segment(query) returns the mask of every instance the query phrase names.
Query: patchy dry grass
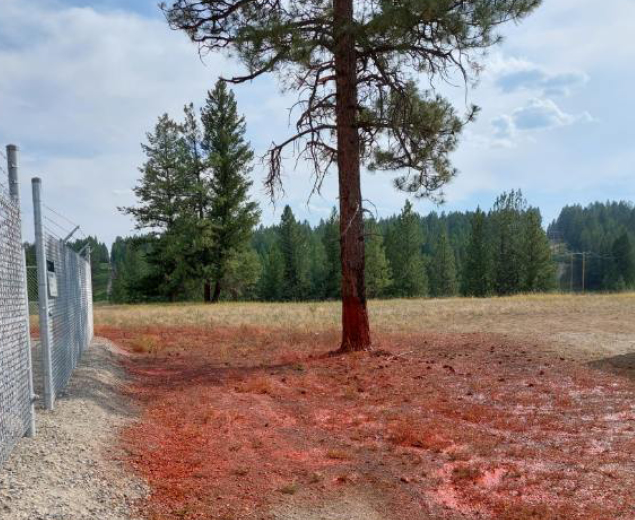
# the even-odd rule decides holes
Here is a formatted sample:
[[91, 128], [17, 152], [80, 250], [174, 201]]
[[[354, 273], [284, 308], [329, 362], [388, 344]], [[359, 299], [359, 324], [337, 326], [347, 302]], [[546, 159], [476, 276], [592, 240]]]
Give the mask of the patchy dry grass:
[[[497, 332], [501, 333], [522, 332], [580, 332], [635, 333], [635, 320], [630, 319], [635, 313], [635, 292], [616, 295], [531, 295], [503, 298], [477, 299], [462, 298], [446, 299], [378, 300], [369, 302], [372, 325], [378, 332]], [[340, 304], [336, 302], [283, 304], [269, 303], [224, 303], [216, 305], [190, 304], [121, 306], [100, 306], [95, 308], [95, 323], [123, 328], [145, 326], [233, 326], [249, 325], [308, 331], [317, 331], [337, 327], [340, 319]]]

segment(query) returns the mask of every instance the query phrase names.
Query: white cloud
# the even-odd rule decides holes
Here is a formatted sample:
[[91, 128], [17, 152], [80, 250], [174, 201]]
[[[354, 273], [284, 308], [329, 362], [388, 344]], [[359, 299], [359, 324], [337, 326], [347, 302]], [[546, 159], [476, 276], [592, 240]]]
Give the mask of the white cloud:
[[575, 115], [564, 112], [554, 101], [547, 99], [533, 98], [527, 102], [524, 106], [515, 109], [511, 115], [504, 114], [493, 119], [491, 123], [494, 128], [495, 137], [499, 139], [511, 139], [520, 131], [533, 131], [553, 129], [572, 125], [581, 122], [593, 122], [592, 116], [587, 112]]
[[501, 75], [497, 80], [497, 85], [504, 93], [510, 93], [522, 90], [542, 92], [545, 96], [569, 96], [573, 90], [577, 89], [585, 85], [589, 81], [589, 77], [585, 73], [575, 72], [549, 73], [538, 67], [534, 66], [520, 70], [508, 72]]
[[515, 110], [512, 115], [512, 119], [515, 127], [520, 130], [534, 130], [551, 129], [571, 125], [577, 122], [589, 122], [593, 120], [591, 116], [586, 112], [576, 115], [569, 114], [560, 109], [556, 103], [549, 99], [545, 99], [533, 98], [526, 105]]

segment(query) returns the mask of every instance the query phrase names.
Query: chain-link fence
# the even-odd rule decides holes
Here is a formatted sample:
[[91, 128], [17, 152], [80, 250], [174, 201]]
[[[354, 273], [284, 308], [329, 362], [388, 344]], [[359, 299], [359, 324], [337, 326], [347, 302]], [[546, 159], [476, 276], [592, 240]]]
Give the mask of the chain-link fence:
[[[25, 260], [22, 245], [22, 238], [19, 193], [17, 186], [17, 148], [7, 147], [9, 188], [0, 184], [0, 463], [4, 462], [19, 439], [25, 435], [34, 433], [34, 421], [29, 320], [27, 298]], [[8, 173], [0, 168], [3, 174]]]
[[37, 265], [30, 265], [29, 266], [27, 262], [27, 280], [28, 300], [29, 312], [30, 316], [38, 316], [38, 288]]
[[56, 398], [65, 388], [84, 351], [89, 345], [93, 336], [92, 287], [89, 248], [79, 252], [74, 251], [68, 244], [77, 227], [64, 238], [57, 234], [59, 229], [53, 229], [54, 220], [43, 212], [45, 207], [41, 200], [41, 179], [33, 179], [33, 194], [35, 225], [38, 286], [37, 291], [38, 298], [40, 333], [40, 354], [44, 376], [44, 401], [47, 409], [52, 409]]
[[70, 379], [72, 372], [77, 365], [82, 353], [88, 346], [92, 338], [92, 302], [90, 276], [90, 267], [87, 260], [71, 249], [62, 240], [46, 235], [47, 274], [49, 283], [57, 285], [56, 294], [49, 294], [50, 351], [53, 389], [56, 395], [64, 389]]

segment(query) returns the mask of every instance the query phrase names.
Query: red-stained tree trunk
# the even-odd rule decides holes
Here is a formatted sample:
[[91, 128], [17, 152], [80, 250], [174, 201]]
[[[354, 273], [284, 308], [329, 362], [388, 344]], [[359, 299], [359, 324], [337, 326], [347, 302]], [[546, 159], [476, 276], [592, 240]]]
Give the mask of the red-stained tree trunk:
[[336, 122], [337, 128], [339, 183], [342, 280], [342, 320], [343, 328], [340, 352], [347, 352], [370, 349], [371, 343], [365, 288], [365, 260], [363, 218], [360, 175], [360, 142], [357, 124], [357, 79], [355, 41], [353, 22], [353, 0], [334, 0], [335, 60], [337, 99], [336, 106]]

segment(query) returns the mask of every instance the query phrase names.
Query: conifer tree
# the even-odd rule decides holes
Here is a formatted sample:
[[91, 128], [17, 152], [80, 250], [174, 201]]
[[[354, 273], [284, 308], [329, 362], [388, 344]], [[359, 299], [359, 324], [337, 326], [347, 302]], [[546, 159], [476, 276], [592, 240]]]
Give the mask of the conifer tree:
[[279, 234], [279, 244], [284, 266], [284, 278], [282, 296], [283, 300], [307, 300], [307, 294], [310, 283], [308, 269], [308, 258], [305, 238], [300, 225], [297, 221], [289, 205], [284, 208], [278, 230]]
[[209, 171], [208, 166], [208, 159], [203, 141], [203, 133], [195, 111], [194, 105], [191, 103], [184, 107], [184, 121], [181, 128], [186, 147], [186, 151], [185, 158], [186, 162], [184, 166], [186, 173], [190, 178], [188, 185], [188, 204], [194, 208], [194, 214], [198, 220], [203, 220], [209, 208], [209, 195], [206, 175]]
[[284, 282], [285, 270], [284, 260], [280, 249], [277, 244], [273, 244], [266, 253], [262, 261], [262, 277], [260, 283], [260, 297], [266, 301], [281, 301], [283, 297], [285, 281]]
[[386, 255], [384, 244], [384, 240], [378, 225], [374, 219], [370, 219], [364, 224], [367, 231], [366, 242], [366, 287], [368, 298], [378, 298], [386, 295], [388, 290], [392, 283], [392, 273]]
[[627, 232], [623, 232], [614, 242], [612, 248], [612, 264], [610, 284], [611, 288], [620, 290], [631, 289], [635, 286], [635, 251], [629, 236]]
[[522, 246], [525, 215], [527, 204], [521, 191], [513, 191], [501, 194], [497, 199], [490, 216], [495, 233], [493, 242], [495, 251], [494, 258], [494, 287], [497, 295], [507, 295], [521, 292], [524, 262]]
[[488, 242], [486, 226], [486, 214], [478, 207], [472, 219], [471, 234], [466, 256], [466, 261], [464, 273], [464, 293], [468, 296], [481, 297], [485, 297], [490, 294], [492, 287], [492, 267], [490, 249]]
[[257, 296], [258, 285], [263, 269], [259, 256], [253, 248], [246, 248], [239, 254], [235, 254], [230, 257], [224, 279], [224, 287], [230, 298], [234, 300], [239, 300], [252, 299]]
[[329, 218], [325, 223], [324, 227], [323, 244], [325, 252], [325, 295], [326, 299], [339, 299], [341, 294], [341, 272], [340, 249], [340, 231], [339, 220], [336, 209], [334, 207]]
[[410, 201], [406, 201], [403, 210], [391, 228], [388, 237], [388, 257], [393, 275], [392, 294], [398, 297], [415, 297], [428, 295], [428, 283], [424, 258], [422, 254], [423, 236], [418, 217]]
[[207, 164], [211, 173], [206, 194], [209, 199], [206, 218], [210, 225], [211, 237], [209, 251], [210, 273], [214, 281], [214, 289], [211, 299], [212, 303], [219, 301], [229, 266], [234, 260], [236, 255], [245, 254], [254, 229], [260, 218], [259, 206], [249, 198], [249, 190], [252, 184], [249, 178], [253, 153], [249, 144], [245, 139], [246, 126], [244, 117], [239, 116], [234, 95], [227, 87], [225, 82], [219, 81], [213, 90], [209, 92], [206, 104], [202, 111], [204, 134], [202, 146], [207, 155]]
[[542, 292], [550, 290], [555, 287], [555, 267], [553, 263], [550, 245], [547, 235], [542, 227], [542, 218], [538, 209], [532, 208], [527, 211], [525, 218], [525, 228], [522, 247], [523, 251], [523, 260], [522, 283], [521, 290], [528, 292]]
[[113, 266], [113, 274], [109, 298], [112, 303], [121, 304], [130, 302], [128, 287], [128, 275], [125, 262], [121, 261], [117, 265]]
[[339, 184], [342, 285], [342, 351], [370, 349], [371, 341], [366, 302], [363, 209], [360, 167], [365, 160], [372, 168], [400, 172], [394, 183], [400, 189], [425, 196], [433, 194], [456, 174], [448, 156], [456, 147], [460, 130], [475, 114], [474, 108], [461, 120], [448, 100], [416, 88], [417, 74], [426, 74], [431, 82], [436, 77], [449, 78], [457, 68], [466, 80], [479, 70], [478, 61], [483, 51], [501, 40], [495, 32], [501, 24], [522, 19], [540, 4], [540, 0], [402, 1], [309, 0], [284, 2], [265, 0], [173, 0], [162, 4], [171, 27], [185, 31], [194, 42], [210, 51], [228, 51], [238, 56], [248, 69], [244, 76], [233, 78], [233, 82], [247, 82], [269, 72], [279, 73], [287, 89], [301, 94], [297, 134], [270, 149], [270, 172], [267, 185], [273, 190], [280, 184], [283, 151], [288, 147], [304, 143], [303, 149], [314, 162], [320, 187], [320, 179], [332, 164], [337, 164]]
[[190, 197], [192, 190], [192, 177], [188, 169], [188, 148], [183, 133], [183, 128], [166, 114], [160, 117], [153, 132], [147, 134], [147, 143], [141, 145], [147, 159], [140, 169], [142, 176], [138, 184], [133, 190], [139, 202], [137, 206], [119, 208], [126, 214], [130, 215], [135, 219], [137, 229], [148, 229], [157, 238], [152, 253], [148, 258], [151, 263], [158, 291], [163, 293], [172, 301], [184, 294], [186, 282], [192, 274], [192, 267], [184, 261], [187, 254], [184, 244], [191, 243], [191, 226], [185, 223], [191, 221], [193, 213]]
[[310, 292], [308, 295], [309, 299], [316, 300], [321, 300], [325, 297], [327, 284], [327, 272], [329, 268], [324, 243], [324, 224], [323, 220], [316, 230], [308, 230], [308, 234], [309, 242], [308, 246], [309, 252]]
[[433, 257], [429, 263], [429, 283], [431, 296], [438, 297], [445, 297], [454, 296], [457, 291], [457, 287], [455, 263], [455, 257], [454, 252], [449, 242], [446, 230], [442, 229], [438, 236], [437, 241], [435, 245]]
[[139, 202], [137, 206], [120, 208], [124, 213], [132, 216], [136, 220], [137, 229], [145, 229], [170, 231], [184, 212], [189, 210], [188, 200], [191, 189], [191, 179], [188, 172], [187, 149], [181, 126], [165, 114], [159, 118], [153, 133], [147, 133], [147, 143], [141, 146], [147, 158], [145, 163], [140, 169], [142, 176], [138, 184], [133, 190]]

